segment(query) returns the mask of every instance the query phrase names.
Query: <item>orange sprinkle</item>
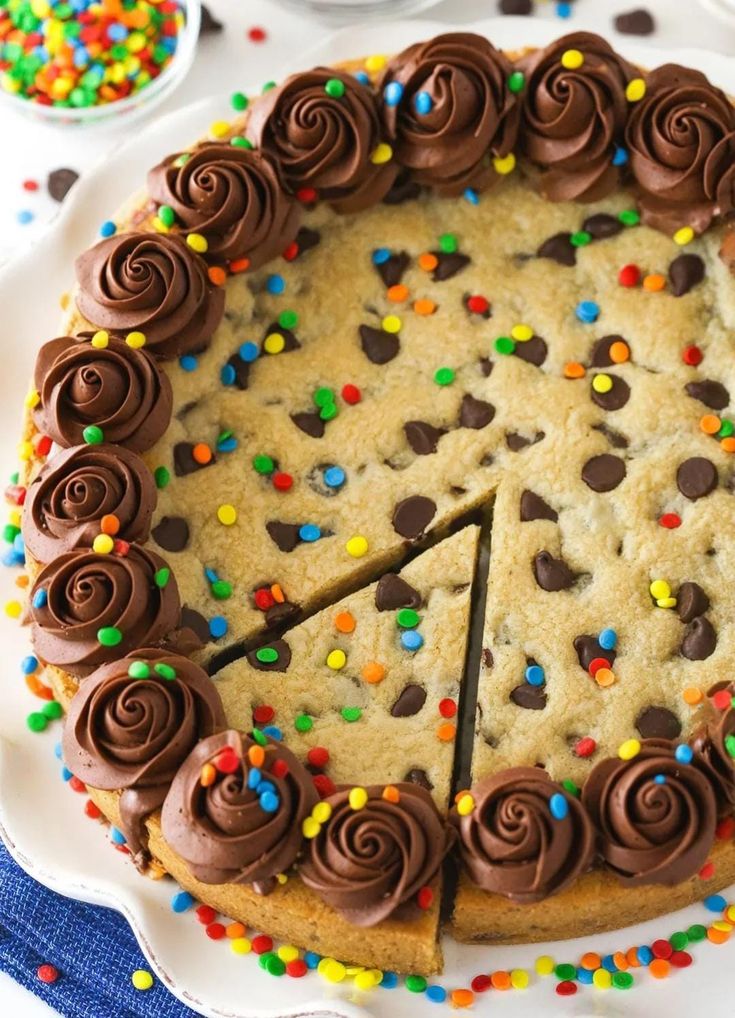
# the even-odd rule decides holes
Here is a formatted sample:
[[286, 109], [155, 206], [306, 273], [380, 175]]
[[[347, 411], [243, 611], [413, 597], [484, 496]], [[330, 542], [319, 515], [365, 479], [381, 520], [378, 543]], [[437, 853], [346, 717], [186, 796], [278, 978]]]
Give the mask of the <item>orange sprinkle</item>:
[[200, 782], [203, 787], [208, 787], [213, 784], [216, 778], [216, 769], [213, 764], [209, 763], [203, 765], [200, 776]]
[[429, 272], [434, 270], [438, 264], [438, 258], [434, 255], [428, 252], [419, 256], [418, 261], [419, 267], [423, 270]]
[[385, 677], [385, 667], [381, 664], [377, 662], [369, 662], [362, 668], [362, 676], [363, 680], [370, 684], [377, 684]]
[[347, 634], [351, 633], [355, 630], [356, 624], [354, 617], [350, 612], [346, 611], [337, 614], [334, 620], [334, 625], [338, 632]]
[[580, 362], [567, 362], [564, 367], [564, 376], [569, 379], [577, 379], [585, 377], [585, 368]]
[[20, 588], [24, 588], [29, 585], [30, 579], [27, 574], [20, 574], [15, 580], [15, 585]]
[[640, 967], [640, 962], [638, 958], [638, 947], [632, 947], [627, 950], [626, 956], [629, 967]]
[[615, 681], [615, 677], [613, 672], [611, 669], [602, 667], [596, 670], [594, 678], [597, 684], [604, 688], [611, 686]]
[[670, 964], [668, 960], [660, 958], [656, 958], [649, 963], [649, 972], [657, 979], [662, 979], [668, 977], [670, 970]]
[[498, 990], [508, 990], [512, 986], [510, 974], [506, 971], [502, 970], [494, 971], [490, 976], [492, 987]]
[[105, 514], [100, 521], [100, 528], [102, 533], [106, 535], [113, 536], [119, 532], [120, 526], [120, 522], [117, 516], [113, 514]]
[[218, 286], [224, 285], [227, 279], [227, 275], [224, 269], [219, 266], [211, 266], [208, 270], [208, 276], [213, 285]]
[[651, 274], [644, 277], [642, 284], [644, 289], [649, 292], [657, 292], [663, 290], [666, 284], [666, 280], [664, 276], [660, 274]]
[[707, 937], [710, 942], [717, 945], [721, 945], [729, 940], [730, 934], [731, 933], [711, 927], [707, 931]]
[[720, 443], [721, 447], [725, 452], [730, 453], [735, 452], [735, 436], [729, 436], [721, 439]]
[[244, 257], [229, 262], [228, 267], [230, 272], [234, 274], [246, 271], [250, 266], [250, 259]]
[[408, 299], [409, 293], [408, 287], [403, 284], [397, 284], [388, 288], [386, 295], [388, 300], [394, 303], [400, 303], [404, 302]]
[[192, 458], [198, 463], [203, 465], [209, 463], [212, 458], [212, 451], [206, 443], [197, 443], [192, 450]]
[[52, 700], [54, 697], [53, 690], [42, 682], [35, 674], [30, 674], [25, 676], [26, 685], [31, 692], [36, 696], [45, 700]]
[[226, 926], [226, 936], [231, 939], [237, 939], [245, 936], [246, 932], [246, 927], [240, 922], [232, 922]]
[[601, 966], [601, 958], [598, 953], [588, 952], [582, 956], [580, 964], [586, 970], [593, 971], [597, 969]]
[[400, 792], [394, 785], [386, 785], [382, 794], [382, 798], [387, 801], [394, 803], [400, 802]]
[[474, 994], [471, 990], [465, 989], [457, 989], [452, 991], [450, 996], [451, 1002], [454, 1007], [463, 1008], [472, 1006], [474, 999]]
[[419, 315], [424, 316], [428, 316], [434, 313], [436, 309], [436, 305], [433, 300], [426, 298], [416, 299], [413, 305], [414, 311]]
[[626, 970], [628, 966], [627, 958], [624, 952], [618, 951], [613, 954], [613, 960], [619, 970]]
[[690, 706], [695, 706], [701, 703], [703, 699], [703, 694], [701, 690], [695, 687], [687, 687], [682, 694], [684, 701]]
[[285, 596], [282, 589], [278, 583], [271, 585], [270, 592], [276, 602], [281, 604], [285, 602]]
[[263, 746], [256, 744], [248, 748], [248, 757], [249, 763], [254, 767], [261, 768], [265, 760], [265, 750]]
[[630, 357], [630, 349], [625, 341], [616, 341], [609, 347], [609, 353], [611, 360], [615, 363], [623, 363], [628, 361]]
[[718, 416], [713, 414], [706, 414], [701, 417], [699, 424], [700, 430], [706, 434], [711, 435], [715, 434], [720, 430], [721, 422]]
[[443, 723], [437, 730], [437, 735], [440, 741], [447, 742], [454, 740], [456, 733], [456, 725], [449, 723]]

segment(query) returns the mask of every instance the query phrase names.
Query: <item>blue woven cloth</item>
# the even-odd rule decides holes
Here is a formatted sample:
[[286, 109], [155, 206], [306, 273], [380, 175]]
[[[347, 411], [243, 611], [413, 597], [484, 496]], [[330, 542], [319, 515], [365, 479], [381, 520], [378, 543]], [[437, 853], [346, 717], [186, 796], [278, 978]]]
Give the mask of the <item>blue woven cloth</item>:
[[[150, 990], [143, 992], [132, 987], [131, 976], [135, 970], [149, 967], [125, 919], [112, 909], [89, 905], [60, 896], [37, 883], [17, 866], [0, 840], [0, 968], [67, 1018], [193, 1018], [195, 1012], [182, 1004], [157, 979]], [[45, 984], [36, 975], [38, 965], [49, 963], [58, 969], [60, 976], [54, 984]]]

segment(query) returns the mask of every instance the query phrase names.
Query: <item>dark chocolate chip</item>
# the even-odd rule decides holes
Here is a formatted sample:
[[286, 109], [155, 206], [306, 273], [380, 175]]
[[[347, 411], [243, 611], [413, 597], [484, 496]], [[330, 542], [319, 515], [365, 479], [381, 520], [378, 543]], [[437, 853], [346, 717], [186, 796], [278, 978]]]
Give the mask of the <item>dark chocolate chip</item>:
[[292, 621], [300, 614], [301, 610], [300, 605], [287, 601], [279, 603], [277, 602], [267, 609], [265, 613], [266, 624], [270, 627], [275, 627], [287, 621]]
[[676, 610], [681, 621], [687, 624], [703, 614], [710, 608], [710, 599], [698, 583], [691, 581], [685, 581], [678, 589]]
[[[291, 659], [291, 651], [289, 646], [284, 639], [278, 639], [266, 644], [262, 647], [247, 653], [247, 659], [253, 668], [262, 671], [269, 671], [284, 672], [288, 669]], [[258, 658], [259, 652], [264, 650], [275, 651], [277, 655], [276, 659], [263, 661]]]
[[393, 611], [403, 607], [417, 609], [421, 603], [421, 596], [418, 591], [402, 578], [394, 573], [388, 573], [381, 577], [377, 584], [375, 596], [375, 604], [378, 611]]
[[426, 422], [420, 421], [409, 421], [404, 424], [404, 432], [408, 442], [414, 452], [419, 455], [428, 455], [436, 452], [439, 439], [446, 433], [446, 429], [436, 427]]
[[223, 24], [217, 19], [214, 16], [206, 5], [202, 4], [201, 10], [200, 31], [200, 35], [215, 34], [223, 30]]
[[584, 465], [581, 472], [582, 480], [593, 490], [600, 493], [612, 491], [622, 482], [626, 475], [626, 469], [625, 462], [619, 457], [607, 453], [595, 456], [589, 459]]
[[650, 738], [674, 740], [678, 738], [682, 730], [681, 722], [674, 713], [665, 707], [657, 706], [649, 706], [641, 712], [635, 722], [635, 726], [642, 738], [646, 739]]
[[561, 559], [554, 558], [548, 551], [544, 550], [537, 554], [533, 562], [533, 570], [537, 584], [545, 591], [555, 592], [567, 589], [574, 584], [575, 576], [565, 562]]
[[387, 363], [396, 357], [400, 349], [400, 342], [397, 334], [387, 332], [382, 329], [366, 325], [359, 325], [359, 333], [363, 351], [370, 361], [375, 364], [382, 365]]
[[430, 252], [437, 258], [437, 264], [432, 273], [432, 280], [436, 282], [448, 280], [457, 274], [469, 264], [471, 260], [469, 256], [457, 252], [453, 253], [446, 253], [439, 251]]
[[612, 381], [612, 387], [609, 391], [602, 393], [590, 388], [590, 394], [594, 403], [604, 410], [609, 411], [613, 411], [621, 409], [628, 401], [630, 397], [630, 388], [625, 380], [615, 375], [609, 375]]
[[301, 431], [313, 438], [322, 438], [325, 432], [326, 422], [321, 417], [319, 411], [307, 411], [295, 413], [290, 415], [293, 422]]
[[298, 249], [299, 255], [305, 254], [305, 252], [318, 246], [321, 241], [321, 236], [319, 232], [308, 227], [302, 226], [299, 230], [296, 237], [296, 242]]
[[485, 646], [482, 651], [482, 657], [483, 665], [487, 668], [492, 668], [494, 665], [494, 658], [491, 649]]
[[510, 15], [523, 16], [532, 14], [534, 6], [533, 0], [499, 0], [498, 5], [499, 14]]
[[533, 335], [530, 340], [516, 343], [513, 354], [526, 362], [538, 367], [542, 365], [546, 358], [548, 351], [547, 344], [541, 336]]
[[395, 180], [390, 189], [383, 199], [383, 203], [390, 205], [399, 205], [409, 201], [417, 199], [421, 193], [421, 186], [416, 182], [410, 179], [410, 174], [406, 171], [401, 171]]
[[629, 444], [628, 438], [620, 432], [607, 426], [603, 421], [592, 426], [593, 430], [597, 430], [606, 437], [613, 448], [622, 449], [628, 448]]
[[545, 437], [545, 433], [539, 430], [532, 439], [517, 433], [506, 433], [506, 444], [510, 451], [517, 452], [529, 446], [537, 443]]
[[676, 297], [683, 296], [689, 292], [705, 278], [705, 266], [703, 261], [697, 254], [681, 254], [670, 263], [669, 270], [670, 292]]
[[425, 770], [418, 768], [411, 768], [405, 775], [404, 780], [423, 788], [428, 791], [432, 791], [434, 787], [427, 775]]
[[420, 712], [426, 700], [426, 691], [422, 686], [412, 683], [405, 686], [403, 690], [391, 708], [391, 715], [394, 717], [406, 717], [413, 716]]
[[586, 218], [582, 225], [583, 231], [589, 233], [594, 240], [600, 240], [609, 238], [616, 235], [622, 231], [624, 227], [622, 222], [616, 217], [605, 213], [598, 213]]
[[75, 170], [68, 168], [60, 168], [50, 172], [47, 179], [47, 188], [51, 198], [58, 202], [62, 202], [80, 175]]
[[154, 539], [159, 546], [168, 552], [178, 552], [184, 550], [188, 544], [190, 534], [188, 522], [182, 517], [164, 516], [151, 532]]
[[[266, 338], [272, 334], [277, 334], [283, 337], [284, 343], [281, 353], [286, 353], [299, 349], [301, 345], [294, 333], [289, 329], [282, 327], [277, 321], [273, 321], [265, 330], [263, 336], [263, 344]], [[261, 353], [265, 352], [261, 346]]]
[[628, 343], [621, 335], [608, 335], [597, 340], [593, 345], [590, 356], [590, 362], [593, 367], [607, 367], [615, 363], [610, 356], [610, 349], [613, 344], [617, 342], [621, 342]]
[[601, 646], [597, 637], [587, 634], [583, 634], [574, 639], [573, 644], [580, 666], [587, 672], [591, 661], [597, 658], [602, 658], [608, 661], [611, 667], [613, 665], [617, 653], [615, 649], [605, 649]]
[[525, 522], [542, 519], [554, 522], [558, 522], [558, 513], [540, 496], [531, 490], [527, 489], [522, 492], [520, 503], [520, 517], [521, 521]]
[[525, 709], [537, 710], [541, 710], [545, 708], [547, 701], [547, 695], [544, 686], [535, 686], [525, 682], [511, 690], [510, 695], [510, 700], [518, 706]]
[[437, 507], [434, 501], [424, 496], [413, 495], [396, 504], [393, 514], [392, 523], [395, 531], [407, 539], [416, 539], [422, 536], [424, 532], [431, 522], [436, 512]]
[[704, 457], [692, 457], [681, 463], [677, 471], [676, 479], [679, 490], [689, 500], [694, 501], [707, 495], [714, 490], [718, 482], [718, 476], [716, 468], [710, 460]]
[[537, 257], [550, 259], [564, 266], [571, 267], [576, 264], [576, 248], [571, 242], [571, 234], [566, 232], [561, 232], [550, 237], [541, 244], [537, 250]]
[[292, 551], [300, 542], [299, 532], [301, 526], [297, 524], [291, 524], [279, 521], [271, 521], [266, 524], [266, 529], [270, 537], [281, 551], [288, 553]]
[[200, 463], [193, 457], [194, 444], [189, 442], [179, 442], [174, 445], [173, 451], [174, 471], [177, 476], [185, 476], [212, 465], [215, 461], [214, 455], [207, 463]]
[[707, 658], [714, 652], [717, 642], [717, 637], [713, 626], [705, 616], [701, 616], [694, 619], [688, 624], [687, 632], [682, 641], [680, 649], [682, 655], [690, 660], [703, 660]]
[[492, 372], [493, 368], [493, 363], [490, 359], [486, 357], [482, 357], [479, 361], [480, 369], [481, 374], [486, 378], [490, 376]]
[[484, 428], [492, 421], [495, 414], [495, 408], [491, 403], [477, 398], [468, 393], [462, 398], [459, 421], [461, 427], [478, 430]]
[[655, 23], [653, 17], [649, 11], [643, 8], [639, 8], [628, 12], [621, 13], [614, 18], [614, 26], [616, 30], [622, 34], [646, 36], [652, 34], [655, 29]]
[[247, 390], [249, 383], [249, 378], [251, 367], [251, 363], [245, 361], [236, 353], [228, 359], [227, 365], [233, 368], [235, 373], [235, 379], [234, 383], [238, 389], [242, 391]]
[[210, 642], [211, 636], [209, 625], [205, 617], [195, 610], [186, 606], [182, 606], [180, 625], [183, 628], [188, 628], [192, 630], [203, 644]]
[[711, 409], [722, 410], [726, 408], [730, 402], [729, 392], [723, 384], [715, 380], [706, 379], [706, 380], [690, 382], [685, 385], [686, 393]]
[[381, 279], [386, 287], [391, 287], [400, 283], [403, 276], [409, 265], [411, 260], [409, 254], [405, 251], [401, 251], [396, 253], [392, 253], [386, 260], [379, 263], [373, 263], [375, 268]]

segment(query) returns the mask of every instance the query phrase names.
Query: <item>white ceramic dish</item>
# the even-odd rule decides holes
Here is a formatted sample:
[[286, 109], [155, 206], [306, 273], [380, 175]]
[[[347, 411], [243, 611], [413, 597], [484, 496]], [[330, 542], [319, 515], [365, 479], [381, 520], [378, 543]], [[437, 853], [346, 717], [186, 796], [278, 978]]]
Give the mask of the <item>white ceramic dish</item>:
[[[402, 988], [357, 995], [350, 985], [328, 986], [314, 973], [301, 980], [271, 977], [259, 969], [255, 956], [235, 957], [225, 944], [209, 941], [191, 914], [175, 915], [170, 908], [173, 884], [144, 880], [107, 842], [105, 830], [82, 815], [82, 798], [62, 786], [53, 748], [61, 733], [58, 721], [42, 736], [29, 733], [24, 717], [39, 704], [27, 691], [17, 664], [29, 649], [24, 631], [4, 618], [0, 626], [7, 672], [0, 724], [0, 832], [17, 861], [39, 881], [69, 896], [114, 907], [126, 916], [158, 977], [183, 1001], [211, 1018], [255, 1018], [323, 1016], [406, 1018], [437, 1011], [437, 1005]], [[3, 308], [3, 369], [0, 381], [0, 423], [6, 439], [0, 452], [0, 478], [15, 470], [15, 445], [20, 409], [38, 346], [57, 332], [58, 311], [54, 298], [71, 284], [73, 258], [95, 239], [98, 227], [159, 158], [192, 141], [226, 110], [226, 99], [202, 101], [159, 120], [115, 152], [113, 173], [104, 162], [84, 174], [46, 236], [0, 274], [0, 303]], [[659, 984], [646, 971], [638, 975], [634, 991], [602, 993], [582, 986], [575, 997], [563, 999], [554, 994], [554, 980], [534, 981], [528, 991], [499, 994], [496, 990], [477, 1000], [474, 1011], [513, 1016], [535, 1016], [561, 1012], [583, 1018], [590, 1015], [633, 1018], [666, 1013], [667, 1018], [684, 1018], [698, 1011], [714, 1018], [732, 1014], [728, 975], [733, 947], [715, 948], [706, 942], [694, 947], [695, 966]], [[446, 972], [435, 981], [449, 989], [464, 986], [479, 972], [533, 966], [534, 958], [547, 952], [560, 961], [575, 961], [585, 949], [605, 953], [652, 941], [708, 917], [699, 904], [677, 914], [611, 934], [558, 944], [501, 948], [460, 946], [446, 940]], [[371, 26], [339, 32], [299, 60], [299, 67], [400, 47], [448, 28], [437, 23], [413, 21]], [[543, 44], [560, 32], [558, 23], [506, 18], [471, 26], [504, 47]], [[730, 58], [702, 51], [682, 49], [666, 57], [706, 70], [716, 83], [735, 94], [735, 66]], [[662, 61], [660, 51], [644, 46], [621, 44], [621, 49], [635, 62], [650, 66]], [[15, 596], [12, 571], [0, 571], [3, 601]]]
[[735, 26], [735, 0], [700, 0], [700, 5], [707, 11], [722, 21], [732, 26]]

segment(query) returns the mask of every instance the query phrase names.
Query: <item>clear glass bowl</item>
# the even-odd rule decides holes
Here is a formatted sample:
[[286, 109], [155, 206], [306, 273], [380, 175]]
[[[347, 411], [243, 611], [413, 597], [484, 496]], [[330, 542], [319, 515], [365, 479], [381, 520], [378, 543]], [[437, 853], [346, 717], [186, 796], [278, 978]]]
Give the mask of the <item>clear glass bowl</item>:
[[178, 37], [178, 44], [173, 58], [161, 74], [138, 92], [119, 100], [97, 106], [74, 108], [47, 106], [23, 98], [0, 89], [0, 103], [3, 107], [49, 125], [74, 127], [110, 124], [123, 119], [128, 124], [140, 119], [172, 93], [182, 81], [190, 69], [196, 52], [201, 20], [201, 0], [180, 0], [185, 17], [185, 23]]

